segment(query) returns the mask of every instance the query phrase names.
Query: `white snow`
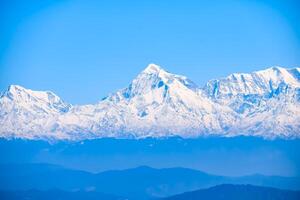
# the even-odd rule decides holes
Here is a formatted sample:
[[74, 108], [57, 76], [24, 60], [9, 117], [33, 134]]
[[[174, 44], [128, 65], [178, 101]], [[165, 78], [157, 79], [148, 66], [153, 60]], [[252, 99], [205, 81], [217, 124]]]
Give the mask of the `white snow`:
[[288, 69], [280, 67], [274, 67], [251, 73], [235, 73], [223, 78], [209, 81], [205, 86], [201, 88], [184, 76], [171, 74], [155, 64], [151, 64], [136, 77], [127, 88], [122, 89], [94, 105], [73, 106], [64, 102], [52, 92], [34, 91], [26, 89], [20, 86], [12, 85], [0, 96], [0, 136], [7, 138], [14, 137], [32, 139], [63, 139], [78, 140], [90, 138], [112, 137], [123, 138], [165, 137], [176, 135], [183, 137], [195, 137], [213, 135], [229, 136], [250, 135], [272, 138], [280, 137], [289, 138], [300, 137], [300, 68]]

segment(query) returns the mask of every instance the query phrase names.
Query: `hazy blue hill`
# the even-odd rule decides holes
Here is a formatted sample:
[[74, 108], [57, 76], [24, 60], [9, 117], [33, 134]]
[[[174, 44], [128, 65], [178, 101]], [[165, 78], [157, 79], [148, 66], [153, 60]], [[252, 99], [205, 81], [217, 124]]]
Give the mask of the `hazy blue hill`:
[[[164, 198], [161, 200], [255, 200], [296, 200], [300, 199], [300, 191], [282, 190], [268, 187], [264, 187], [249, 185], [239, 185], [223, 184], [206, 189], [202, 189], [190, 192], [187, 192], [180, 194]], [[54, 199], [59, 200], [131, 200], [135, 198], [130, 198], [111, 195], [93, 191], [66, 191], [55, 189], [45, 191], [37, 190], [10, 191], [0, 190], [0, 199], [3, 200], [52, 200]]]
[[127, 198], [96, 192], [85, 192], [81, 191], [75, 192], [70, 192], [59, 190], [50, 190], [46, 191], [34, 190], [29, 190], [27, 191], [0, 191], [0, 199], [3, 200], [127, 200]]
[[249, 185], [231, 185], [227, 184], [225, 185], [220, 185], [206, 189], [197, 190], [197, 191], [188, 192], [163, 199], [166, 200], [255, 200], [300, 200], [300, 192], [296, 191], [282, 190], [273, 188], [265, 187], [261, 187]]
[[137, 199], [147, 199], [151, 197], [164, 197], [184, 192], [213, 186], [226, 183], [241, 184], [239, 183], [294, 189], [300, 187], [300, 182], [299, 178], [293, 178], [256, 175], [252, 176], [231, 178], [233, 177], [216, 176], [195, 170], [183, 168], [174, 168], [156, 169], [145, 166], [124, 170], [112, 170], [96, 174], [77, 170], [72, 170], [54, 165], [42, 164], [2, 164], [0, 167], [0, 189], [5, 190], [28, 190], [32, 189], [47, 190], [55, 188], [68, 191], [89, 191], [89, 190]]
[[89, 184], [92, 184], [94, 179], [93, 174], [77, 170], [66, 169], [62, 167], [56, 165], [44, 164], [0, 164], [0, 177], [2, 181], [0, 181], [0, 189], [26, 190], [31, 189], [38, 189], [45, 190], [54, 188], [65, 189], [71, 189], [84, 188], [89, 186]]
[[159, 168], [181, 167], [198, 169], [213, 174], [220, 174], [234, 176], [238, 176], [258, 173], [261, 174], [274, 174], [284, 176], [300, 176], [300, 140], [265, 140], [261, 138], [249, 137], [219, 138], [210, 137], [206, 138], [184, 139], [176, 137], [159, 139], [149, 138], [140, 140], [132, 139], [115, 139], [109, 138], [76, 142], [56, 141], [49, 143], [45, 141], [13, 139], [12, 140], [0, 139], [0, 163], [46, 163], [57, 164], [69, 168], [95, 172], [106, 171], [112, 169], [125, 169], [132, 168], [143, 165]]
[[134, 197], [139, 198], [143, 198], [145, 195], [150, 197], [156, 197], [167, 196], [171, 194], [175, 194], [181, 191], [186, 191], [191, 189], [191, 188], [195, 189], [201, 187], [208, 187], [212, 185], [218, 184], [226, 181], [224, 177], [211, 175], [195, 170], [188, 169], [182, 168], [176, 168], [156, 169], [145, 166], [135, 168], [126, 170], [121, 170], [109, 171], [98, 174], [97, 177], [98, 183], [101, 182], [106, 184], [101, 185], [101, 188], [110, 193], [114, 191], [118, 191], [121, 195]]
[[193, 189], [211, 186], [217, 184], [222, 183], [227, 180], [223, 177], [211, 175], [195, 170], [180, 168], [156, 169], [145, 166], [124, 170], [112, 170], [96, 174], [80, 171], [66, 169], [58, 166], [45, 164], [4, 164], [0, 166], [0, 188], [7, 190], [22, 190], [35, 189], [46, 190], [54, 188], [58, 188], [64, 190], [75, 190], [79, 189], [84, 190], [92, 188], [101, 192], [117, 194], [118, 195], [144, 199], [153, 196], [166, 196]]

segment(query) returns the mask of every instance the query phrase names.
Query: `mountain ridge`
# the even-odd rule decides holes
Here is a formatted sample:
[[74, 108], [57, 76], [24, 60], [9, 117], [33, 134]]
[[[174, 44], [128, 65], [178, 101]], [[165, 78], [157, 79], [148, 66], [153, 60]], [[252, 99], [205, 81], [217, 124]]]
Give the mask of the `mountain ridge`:
[[3, 92], [0, 98], [0, 136], [7, 138], [46, 139], [62, 139], [75, 140], [108, 137], [125, 138], [166, 137], [176, 135], [183, 137], [197, 137], [215, 135], [230, 137], [240, 135], [260, 136], [269, 139], [280, 137], [285, 138], [300, 138], [300, 68], [287, 69], [280, 67], [274, 67], [250, 73], [235, 73], [223, 78], [210, 80], [205, 86], [199, 87], [193, 82], [184, 76], [169, 73], [157, 65], [151, 63], [127, 87], [109, 95], [101, 101], [92, 105], [73, 105], [66, 103], [52, 92], [33, 91], [13, 84], [7, 91]]
[[287, 190], [283, 190], [275, 188], [269, 187], [261, 187], [253, 185], [247, 184], [240, 185], [226, 184], [221, 184], [223, 185], [218, 185], [210, 188], [187, 192], [161, 199], [166, 200], [187, 200], [202, 199], [219, 200], [228, 199], [233, 200], [237, 200], [241, 199], [248, 200], [256, 199], [260, 200], [283, 200], [287, 199], [289, 200], [293, 200], [299, 199], [300, 195], [300, 191]]
[[56, 165], [42, 164], [32, 164], [0, 164], [0, 177], [4, 182], [0, 183], [0, 190], [28, 190], [32, 189], [43, 190], [49, 190], [54, 188], [67, 191], [92, 191], [117, 195], [127, 197], [134, 199], [144, 199], [164, 197], [177, 194], [188, 191], [206, 188], [221, 184], [251, 184], [259, 186], [265, 186], [291, 190], [295, 190], [299, 189], [299, 181], [297, 177], [263, 176], [259, 177], [255, 175], [251, 176], [231, 177], [221, 176], [215, 175], [192, 169], [176, 167], [172, 168], [163, 168], [141, 167], [119, 170], [111, 170], [98, 173], [92, 173], [84, 171], [65, 168]]

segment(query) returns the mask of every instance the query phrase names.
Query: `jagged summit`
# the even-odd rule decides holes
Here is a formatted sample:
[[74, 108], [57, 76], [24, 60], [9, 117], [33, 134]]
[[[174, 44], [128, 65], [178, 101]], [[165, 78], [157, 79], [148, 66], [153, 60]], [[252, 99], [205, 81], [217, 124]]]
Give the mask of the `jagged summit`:
[[28, 96], [40, 96], [42, 98], [43, 95], [47, 95], [49, 94], [57, 97], [59, 97], [50, 91], [33, 91], [35, 90], [26, 89], [26, 88], [19, 85], [10, 85], [4, 93], [8, 94], [8, 93], [12, 95], [19, 96], [25, 95], [26, 94]]
[[154, 64], [150, 64], [139, 74], [137, 76], [130, 84], [127, 88], [121, 90], [115, 94], [113, 98], [119, 99], [123, 97], [129, 99], [138, 95], [142, 96], [146, 95], [149, 100], [150, 96], [156, 98], [160, 97], [164, 98], [167, 97], [170, 91], [176, 92], [182, 90], [194, 90], [197, 88], [196, 84], [184, 76], [173, 74], [168, 72], [164, 70], [159, 66]]
[[185, 78], [184, 76], [176, 75], [169, 72], [168, 72], [159, 66], [155, 64], [150, 64], [131, 82], [134, 82], [142, 79], [145, 80], [158, 80], [158, 79], [163, 81], [167, 83], [168, 82], [173, 82], [171, 81], [175, 78]]
[[11, 112], [18, 111], [19, 113], [31, 111], [34, 113], [39, 109], [39, 113], [53, 113], [66, 112], [71, 106], [63, 101], [58, 96], [53, 93], [49, 91], [34, 91], [23, 87], [18, 85], [10, 85], [6, 91], [2, 93], [0, 100], [0, 106], [7, 106], [4, 108], [10, 108]]
[[29, 101], [27, 102], [34, 101], [41, 101], [47, 103], [52, 103], [50, 104], [57, 103], [63, 103], [63, 102], [57, 95], [50, 91], [34, 91], [23, 87], [18, 85], [10, 85], [7, 90], [3, 93], [3, 95], [14, 99], [14, 100], [25, 101]]
[[274, 82], [284, 82], [288, 84], [291, 84], [298, 87], [299, 86], [299, 81], [300, 75], [299, 68], [289, 68], [291, 69], [275, 66], [277, 67], [271, 67], [264, 70], [253, 72], [253, 74], [257, 74], [265, 77], [265, 79], [268, 79]]
[[211, 96], [237, 95], [250, 95], [255, 94], [260, 95], [272, 93], [280, 87], [286, 86], [295, 87], [300, 87], [300, 77], [299, 68], [288, 69], [281, 67], [271, 67], [264, 70], [255, 71], [251, 73], [234, 73], [226, 77], [219, 79], [214, 79], [208, 82], [204, 88], [205, 91]]
[[18, 90], [22, 90], [25, 89], [25, 88], [19, 85], [10, 85], [7, 90], [10, 91]]
[[152, 63], [148, 65], [142, 72], [143, 73], [152, 74], [156, 74], [160, 72], [160, 71], [164, 71], [165, 72], [161, 67], [155, 64]]
[[281, 137], [288, 138], [300, 137], [300, 72], [299, 68], [288, 69], [280, 67], [274, 67], [250, 73], [234, 73], [224, 78], [211, 80], [203, 88], [199, 87], [185, 76], [173, 74], [154, 64], [150, 64], [125, 88], [118, 91], [94, 105], [73, 106], [64, 102], [54, 93], [47, 91], [33, 91], [17, 85], [10, 86], [0, 97], [0, 136], [7, 138], [15, 137], [33, 139], [65, 139], [78, 140], [90, 138], [109, 137], [123, 138], [166, 137], [175, 135], [183, 137], [195, 137], [211, 135], [231, 136], [244, 135], [251, 135], [269, 138]]
[[8, 94], [13, 95], [17, 95], [17, 94], [22, 92], [26, 90], [24, 87], [17, 85], [11, 85], [9, 86], [8, 86], [7, 90], [6, 90], [1, 94], [4, 95], [10, 95]]

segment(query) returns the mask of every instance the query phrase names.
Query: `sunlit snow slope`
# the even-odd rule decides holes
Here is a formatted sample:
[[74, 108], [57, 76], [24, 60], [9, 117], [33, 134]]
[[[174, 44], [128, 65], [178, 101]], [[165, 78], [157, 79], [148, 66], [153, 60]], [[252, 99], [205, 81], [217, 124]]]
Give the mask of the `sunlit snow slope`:
[[259, 136], [271, 139], [276, 137], [291, 138], [300, 137], [300, 68], [289, 69], [274, 67], [248, 74], [240, 73], [235, 73], [223, 78], [209, 81], [204, 87], [199, 87], [186, 77], [169, 73], [156, 65], [151, 64], [131, 82], [129, 86], [114, 93], [105, 98], [98, 103], [93, 105], [73, 106], [63, 101], [57, 96], [51, 92], [33, 91], [19, 86], [13, 85], [3, 92], [0, 98], [0, 136], [8, 138], [14, 137], [32, 139], [66, 139], [77, 140], [104, 137], [131, 138], [158, 137], [166, 137], [176, 135], [183, 137], [193, 137], [215, 135], [226, 136], [249, 135]]

